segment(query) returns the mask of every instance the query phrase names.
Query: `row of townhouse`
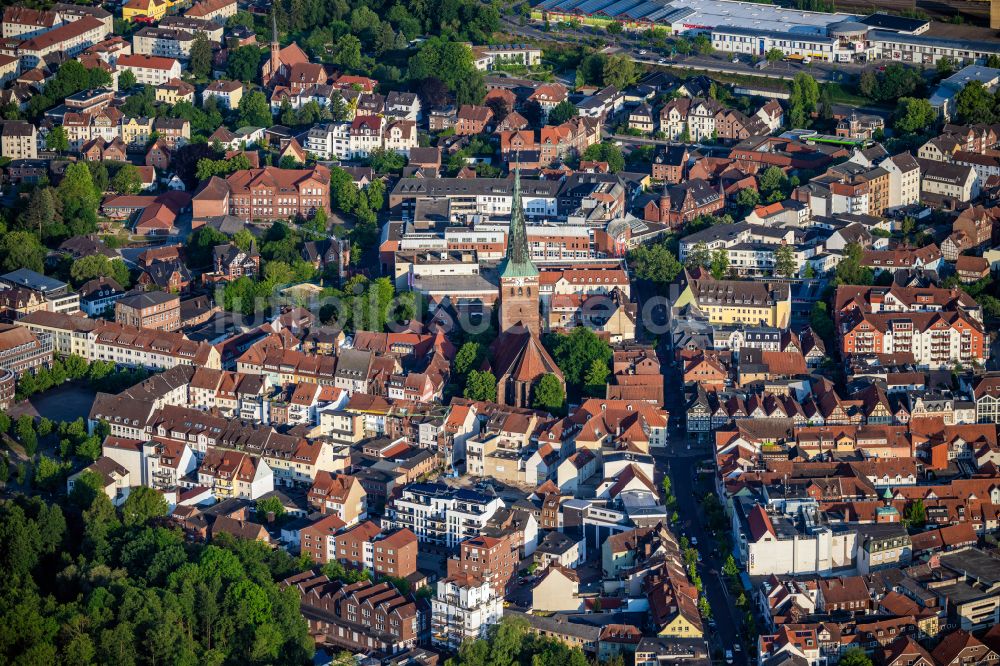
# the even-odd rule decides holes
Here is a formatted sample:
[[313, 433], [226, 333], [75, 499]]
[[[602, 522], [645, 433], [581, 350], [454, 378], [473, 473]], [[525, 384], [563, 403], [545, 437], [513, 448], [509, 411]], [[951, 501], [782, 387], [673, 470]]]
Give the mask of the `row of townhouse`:
[[[766, 104], [753, 115], [749, 117], [736, 110], [727, 108], [714, 99], [681, 97], [670, 101], [661, 108], [658, 115], [658, 131], [664, 134], [668, 140], [675, 141], [687, 136], [690, 142], [717, 139], [736, 141], [759, 135], [766, 135], [783, 125], [783, 113], [779, 104], [773, 101]], [[642, 113], [642, 107], [638, 110]]]
[[111, 34], [110, 23], [90, 15], [74, 16], [65, 15], [70, 19], [54, 28], [20, 41], [14, 38], [11, 44], [5, 44], [0, 53], [19, 58], [21, 71], [26, 71], [37, 67], [45, 60], [54, 54], [61, 53], [69, 57], [78, 55], [88, 48], [102, 41]]
[[416, 123], [411, 120], [388, 120], [381, 116], [357, 116], [351, 122], [333, 123], [317, 125], [309, 130], [306, 140], [305, 149], [318, 158], [326, 160], [333, 159], [344, 160], [367, 158], [373, 150], [382, 149], [408, 156], [411, 149], [418, 147]]
[[64, 115], [63, 122], [71, 150], [79, 152], [90, 142], [99, 139], [107, 143], [120, 142], [130, 151], [144, 150], [155, 132], [158, 137], [168, 149], [173, 150], [186, 144], [190, 139], [190, 124], [189, 120], [160, 117], [126, 117], [118, 110], [110, 107], [93, 112], [69, 112]]
[[527, 168], [549, 166], [575, 155], [581, 155], [590, 146], [600, 142], [601, 138], [601, 122], [594, 118], [580, 116], [571, 119], [560, 125], [547, 125], [537, 130], [528, 129], [506, 130], [495, 133], [499, 136], [501, 158], [508, 163], [517, 163]]
[[191, 341], [181, 333], [138, 328], [113, 322], [95, 321], [84, 317], [38, 310], [16, 321], [17, 325], [26, 327], [34, 333], [50, 335], [54, 343], [56, 353], [62, 355], [74, 354], [88, 361], [110, 361], [120, 365], [156, 369], [167, 369], [180, 365], [198, 366], [217, 369], [221, 367], [219, 352], [209, 343]]

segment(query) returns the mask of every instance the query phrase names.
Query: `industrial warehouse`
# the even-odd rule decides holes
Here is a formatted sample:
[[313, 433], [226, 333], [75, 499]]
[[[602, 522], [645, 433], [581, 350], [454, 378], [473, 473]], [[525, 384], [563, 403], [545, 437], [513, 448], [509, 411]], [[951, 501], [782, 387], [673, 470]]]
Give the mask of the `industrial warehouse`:
[[713, 48], [719, 51], [760, 56], [775, 47], [790, 56], [837, 62], [858, 62], [883, 59], [931, 65], [946, 57], [959, 63], [968, 64], [1000, 52], [999, 43], [938, 38], [925, 35], [930, 25], [926, 20], [876, 14], [865, 17], [842, 13], [811, 12], [757, 3], [722, 0], [543, 0], [532, 8], [533, 19], [552, 22], [573, 21], [591, 25], [604, 25], [615, 21], [632, 30], [663, 28], [674, 34], [710, 34]]

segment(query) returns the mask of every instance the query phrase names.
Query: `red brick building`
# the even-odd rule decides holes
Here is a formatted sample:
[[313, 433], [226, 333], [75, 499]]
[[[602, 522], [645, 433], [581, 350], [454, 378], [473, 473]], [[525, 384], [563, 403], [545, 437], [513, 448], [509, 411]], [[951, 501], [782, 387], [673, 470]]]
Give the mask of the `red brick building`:
[[235, 215], [245, 221], [260, 220], [271, 221], [297, 217], [309, 218], [321, 209], [330, 213], [329, 170], [320, 164], [307, 169], [283, 169], [269, 166], [262, 168], [237, 171], [224, 180], [216, 178], [210, 179], [193, 198], [192, 205], [195, 218], [227, 214]]
[[519, 564], [519, 550], [511, 534], [497, 538], [483, 535], [466, 540], [460, 544], [459, 558], [448, 560], [448, 574], [465, 573], [489, 582], [498, 596], [504, 597]]

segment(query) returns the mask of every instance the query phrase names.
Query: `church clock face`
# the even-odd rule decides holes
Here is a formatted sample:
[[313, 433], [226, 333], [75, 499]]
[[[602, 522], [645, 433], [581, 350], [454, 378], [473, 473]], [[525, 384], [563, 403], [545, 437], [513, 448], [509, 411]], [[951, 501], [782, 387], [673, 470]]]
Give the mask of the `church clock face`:
[[515, 278], [513, 281], [513, 285], [519, 287], [523, 286], [524, 282], [523, 278]]

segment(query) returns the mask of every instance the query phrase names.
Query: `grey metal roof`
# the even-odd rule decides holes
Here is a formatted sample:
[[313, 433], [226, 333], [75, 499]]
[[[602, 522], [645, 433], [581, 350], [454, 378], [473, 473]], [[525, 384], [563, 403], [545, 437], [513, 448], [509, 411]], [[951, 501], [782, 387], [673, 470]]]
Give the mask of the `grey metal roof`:
[[881, 41], [895, 43], [933, 46], [956, 49], [966, 51], [978, 51], [988, 53], [1000, 53], [1000, 42], [994, 42], [946, 39], [923, 35], [907, 35], [881, 30], [874, 30], [869, 33], [869, 40], [873, 42]]

